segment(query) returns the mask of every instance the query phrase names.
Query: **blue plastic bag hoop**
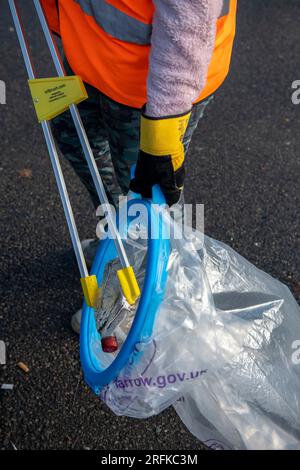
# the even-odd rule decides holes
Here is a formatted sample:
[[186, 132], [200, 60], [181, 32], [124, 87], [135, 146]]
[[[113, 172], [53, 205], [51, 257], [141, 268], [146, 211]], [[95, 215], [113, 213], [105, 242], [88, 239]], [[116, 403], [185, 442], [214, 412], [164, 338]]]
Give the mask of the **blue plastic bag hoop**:
[[[95, 353], [95, 344], [101, 351], [101, 337], [97, 329], [93, 309], [87, 306], [84, 301], [82, 316], [80, 336], [80, 357], [85, 380], [95, 393], [99, 394], [102, 388], [114, 380], [130, 359], [137, 361], [140, 357], [133, 355], [136, 343], [146, 342], [151, 336], [157, 312], [163, 299], [167, 280], [167, 266], [170, 250], [170, 240], [165, 237], [152, 238], [148, 237], [146, 274], [140, 300], [133, 323], [126, 339], [113, 362], [107, 368], [102, 364], [99, 357]], [[113, 240], [108, 238], [100, 242], [91, 272], [97, 276], [99, 285], [101, 284], [105, 267], [108, 262], [116, 258], [117, 254]], [[164, 204], [165, 200], [158, 186], [153, 188], [153, 202], [137, 198], [128, 202], [128, 208], [135, 203], [143, 204], [147, 210], [149, 229], [151, 229], [151, 224], [155, 224], [159, 234], [168, 233], [163, 229], [164, 220], [153, 207], [153, 203], [158, 204]], [[126, 234], [130, 224], [135, 217], [128, 217], [128, 223], [125, 229]]]

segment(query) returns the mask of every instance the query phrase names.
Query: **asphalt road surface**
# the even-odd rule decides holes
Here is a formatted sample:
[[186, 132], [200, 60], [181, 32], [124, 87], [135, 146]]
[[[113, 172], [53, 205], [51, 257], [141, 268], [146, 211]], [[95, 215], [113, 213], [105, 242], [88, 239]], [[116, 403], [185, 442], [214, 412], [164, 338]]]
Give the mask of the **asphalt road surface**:
[[[13, 392], [0, 392], [0, 449], [81, 449], [197, 449], [203, 446], [185, 428], [172, 409], [148, 420], [141, 421], [114, 416], [92, 393], [82, 380], [78, 350], [78, 339], [70, 329], [70, 315], [79, 308], [82, 299], [77, 270], [63, 213], [40, 128], [37, 124], [26, 83], [24, 66], [6, 0], [0, 0], [0, 79], [7, 83], [7, 105], [0, 105], [0, 199], [1, 215], [0, 236], [1, 252], [0, 338], [7, 344], [7, 365], [0, 370], [0, 383], [14, 383]], [[229, 244], [252, 262], [289, 285], [296, 295], [300, 296], [300, 195], [299, 191], [300, 171], [300, 106], [291, 104], [292, 82], [300, 78], [300, 38], [299, 34], [300, 0], [239, 0], [237, 37], [230, 77], [222, 88], [197, 131], [188, 160], [186, 192], [188, 202], [205, 204], [205, 225], [206, 233]], [[65, 161], [63, 166], [82, 238], [94, 236], [95, 219], [88, 197]], [[30, 2], [20, 0], [22, 11], [39, 76], [54, 75]], [[30, 372], [26, 375], [16, 365], [20, 360], [29, 365]]]

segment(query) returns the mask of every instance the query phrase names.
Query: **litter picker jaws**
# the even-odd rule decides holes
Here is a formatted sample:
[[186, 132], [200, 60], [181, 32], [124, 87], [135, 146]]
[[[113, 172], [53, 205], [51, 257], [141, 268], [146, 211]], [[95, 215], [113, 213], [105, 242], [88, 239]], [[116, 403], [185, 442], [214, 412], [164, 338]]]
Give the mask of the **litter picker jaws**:
[[67, 222], [81, 277], [81, 284], [86, 302], [89, 307], [94, 307], [99, 288], [96, 276], [89, 274], [82, 249], [73, 213], [52, 132], [49, 121], [59, 114], [69, 109], [98, 195], [100, 203], [104, 206], [109, 233], [113, 239], [122, 267], [117, 273], [120, 285], [124, 295], [129, 304], [133, 305], [140, 296], [140, 291], [134, 271], [130, 264], [119, 232], [116, 225], [105, 191], [77, 106], [79, 102], [87, 98], [85, 87], [80, 77], [66, 77], [64, 69], [55, 41], [49, 28], [39, 0], [33, 0], [34, 5], [51, 55], [58, 75], [56, 78], [36, 79], [34, 70], [24, 32], [15, 0], [9, 0], [9, 5], [27, 71], [29, 79], [29, 85], [38, 119], [42, 127], [50, 158]]

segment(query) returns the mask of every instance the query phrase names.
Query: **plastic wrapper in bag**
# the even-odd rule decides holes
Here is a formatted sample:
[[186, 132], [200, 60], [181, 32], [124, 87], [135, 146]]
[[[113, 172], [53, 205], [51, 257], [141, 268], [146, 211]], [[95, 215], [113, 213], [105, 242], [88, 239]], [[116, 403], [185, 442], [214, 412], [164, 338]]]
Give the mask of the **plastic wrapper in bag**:
[[[127, 364], [116, 379], [102, 390], [101, 397], [114, 413], [143, 419], [160, 412], [172, 404], [183, 421], [193, 434], [213, 448], [262, 449], [300, 448], [300, 366], [293, 362], [293, 343], [300, 339], [300, 322], [299, 307], [287, 287], [255, 267], [227, 246], [196, 232], [190, 232], [181, 239], [171, 238], [171, 251], [168, 264], [168, 279], [164, 299], [157, 314], [152, 337], [138, 343]], [[127, 247], [141, 286], [146, 265], [146, 246], [127, 240]], [[101, 360], [109, 364], [115, 357], [111, 354], [102, 354]], [[170, 219], [169, 224], [177, 225]]]

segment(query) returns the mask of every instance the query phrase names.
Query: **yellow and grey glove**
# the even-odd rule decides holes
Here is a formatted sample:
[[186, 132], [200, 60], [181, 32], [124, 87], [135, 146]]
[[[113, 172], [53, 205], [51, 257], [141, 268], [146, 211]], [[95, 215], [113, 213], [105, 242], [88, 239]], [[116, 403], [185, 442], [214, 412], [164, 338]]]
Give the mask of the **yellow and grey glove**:
[[140, 151], [135, 172], [135, 176], [130, 185], [130, 189], [146, 198], [152, 198], [152, 185], [159, 184], [168, 205], [170, 206], [178, 202], [183, 186], [185, 173], [184, 168], [184, 151], [183, 140], [190, 116], [190, 112], [180, 115], [160, 118], [150, 117], [142, 113], [141, 122]]

